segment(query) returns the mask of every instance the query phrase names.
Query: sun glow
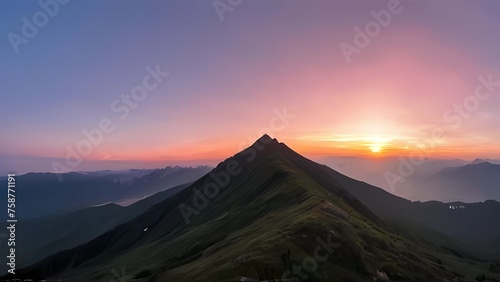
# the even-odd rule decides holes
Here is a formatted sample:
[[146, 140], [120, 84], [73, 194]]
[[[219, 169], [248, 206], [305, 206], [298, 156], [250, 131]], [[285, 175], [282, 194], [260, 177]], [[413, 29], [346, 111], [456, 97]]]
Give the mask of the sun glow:
[[387, 138], [376, 136], [372, 136], [367, 138], [369, 148], [372, 153], [380, 153], [385, 145], [386, 146], [387, 146], [387, 142], [390, 140]]
[[381, 146], [377, 145], [373, 145], [370, 149], [372, 153], [377, 153], [381, 152], [382, 149]]
[[299, 139], [306, 140], [310, 140], [318, 143], [309, 146], [314, 146], [318, 147], [324, 143], [324, 153], [344, 154], [357, 155], [355, 154], [366, 155], [371, 155], [375, 157], [385, 156], [394, 154], [401, 149], [403, 140], [407, 143], [406, 138], [395, 134], [390, 135], [388, 134], [372, 134], [337, 134], [333, 135], [324, 135], [326, 136], [316, 135], [304, 136]]

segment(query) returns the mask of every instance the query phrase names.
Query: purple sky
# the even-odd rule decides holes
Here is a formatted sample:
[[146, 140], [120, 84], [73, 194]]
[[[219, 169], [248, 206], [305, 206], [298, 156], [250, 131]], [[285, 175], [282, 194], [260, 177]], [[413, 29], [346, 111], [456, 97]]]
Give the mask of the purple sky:
[[[500, 158], [500, 87], [481, 92], [485, 99], [473, 98], [481, 76], [500, 82], [500, 36], [498, 32], [500, 1], [402, 1], [393, 5], [391, 1], [272, 1], [246, 0], [219, 16], [211, 1], [73, 1], [59, 6], [47, 23], [23, 43], [12, 44], [12, 34], [23, 37], [23, 16], [33, 23], [33, 16], [43, 9], [36, 1], [10, 1], [0, 3], [0, 31], [4, 36], [0, 44], [0, 90], [3, 108], [0, 115], [3, 132], [0, 142], [1, 172], [53, 171], [54, 160], [73, 170], [114, 169], [176, 165], [214, 164], [239, 150], [265, 132], [307, 155], [393, 155], [424, 146], [430, 138], [436, 146], [431, 156], [466, 158]], [[362, 29], [375, 19], [371, 12], [383, 13], [390, 5], [397, 7], [390, 20], [368, 43], [347, 59], [340, 46], [344, 43], [355, 46], [355, 27]], [[81, 131], [99, 128], [103, 120], [112, 122], [113, 131], [105, 134], [76, 165], [71, 166], [66, 159], [68, 149], [78, 151], [78, 143], [90, 141]], [[134, 108], [118, 111], [117, 107], [126, 105], [120, 97], [144, 85], [145, 78], [150, 85], [157, 83]], [[148, 67], [170, 73], [159, 81], [149, 77]], [[429, 137], [436, 128], [446, 130], [443, 139]], [[276, 119], [285, 110], [294, 117], [288, 120]], [[462, 114], [455, 106], [462, 104]]]

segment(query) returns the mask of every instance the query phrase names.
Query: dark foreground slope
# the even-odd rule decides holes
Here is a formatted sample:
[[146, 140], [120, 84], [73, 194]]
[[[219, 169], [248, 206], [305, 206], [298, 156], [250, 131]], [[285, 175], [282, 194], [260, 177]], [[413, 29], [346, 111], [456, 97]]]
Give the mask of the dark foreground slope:
[[78, 279], [75, 281], [108, 281], [120, 274], [124, 281], [226, 281], [241, 277], [263, 280], [286, 278], [290, 281], [373, 281], [375, 277], [404, 281], [442, 281], [460, 276], [472, 276], [485, 265], [459, 258], [452, 252], [440, 250], [425, 242], [419, 243], [397, 234], [350, 193], [323, 167], [302, 157], [274, 139], [264, 136], [251, 147], [218, 165], [211, 174], [205, 176], [186, 189], [151, 208], [140, 216], [81, 246], [55, 254], [27, 268], [18, 271], [17, 278], [39, 278]]
[[436, 236], [428, 234], [415, 232], [416, 228], [428, 228], [459, 240], [473, 248], [475, 254], [482, 258], [495, 257], [500, 257], [500, 202], [490, 200], [483, 203], [463, 203], [459, 202], [445, 203], [435, 201], [423, 202], [413, 202], [393, 195], [381, 189], [350, 178], [323, 166], [323, 170], [327, 172], [347, 189], [353, 195], [362, 202], [372, 211], [386, 222], [395, 224], [403, 229], [407, 227], [413, 231], [414, 235], [419, 236], [428, 241], [435, 241]]
[[[16, 250], [17, 256], [16, 265], [18, 268], [27, 266], [34, 263], [47, 256], [63, 250], [72, 248], [89, 241], [119, 225], [131, 220], [135, 217], [143, 213], [156, 204], [164, 200], [187, 187], [190, 184], [183, 184], [155, 194], [125, 207], [112, 203], [100, 206], [92, 207], [62, 215], [47, 216], [38, 218], [21, 220], [17, 226], [16, 234], [16, 238], [19, 243]], [[7, 257], [0, 257], [0, 263], [4, 266], [7, 262]]]

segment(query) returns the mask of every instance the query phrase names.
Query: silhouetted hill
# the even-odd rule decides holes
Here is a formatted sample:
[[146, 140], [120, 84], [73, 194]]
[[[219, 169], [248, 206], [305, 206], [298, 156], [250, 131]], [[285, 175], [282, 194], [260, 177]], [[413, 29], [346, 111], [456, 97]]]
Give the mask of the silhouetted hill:
[[474, 202], [489, 200], [495, 200], [500, 201], [500, 165], [487, 162], [480, 162], [476, 164], [468, 164], [464, 166], [447, 168], [432, 176], [422, 181], [420, 185], [423, 189], [428, 189], [430, 194], [433, 190], [441, 194], [447, 195], [450, 200], [459, 199], [463, 201]]
[[[73, 172], [61, 174], [61, 179], [55, 173], [30, 173], [16, 177], [17, 186], [23, 188], [16, 191], [18, 200], [16, 210], [17, 218], [29, 218], [67, 213], [97, 205], [128, 200], [134, 201], [175, 186], [194, 181], [210, 171], [210, 167], [201, 166], [196, 168], [186, 167], [169, 167], [144, 172], [130, 171], [118, 172], [104, 171], [84, 173]], [[6, 179], [0, 182], [0, 184], [6, 187]], [[2, 190], [2, 195], [6, 196], [6, 190]], [[6, 207], [6, 201], [0, 207]]]

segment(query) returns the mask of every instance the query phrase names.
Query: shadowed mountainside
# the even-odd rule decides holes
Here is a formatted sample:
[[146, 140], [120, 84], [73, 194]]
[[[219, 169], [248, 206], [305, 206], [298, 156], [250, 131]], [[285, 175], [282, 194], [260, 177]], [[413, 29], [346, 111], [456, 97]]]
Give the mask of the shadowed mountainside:
[[[384, 214], [379, 210], [374, 213], [367, 207], [366, 200], [357, 200], [354, 189], [347, 188], [336, 172], [302, 157], [283, 144], [265, 135], [249, 148], [219, 164], [214, 170], [180, 192], [154, 206], [144, 213], [85, 244], [53, 255], [29, 267], [19, 270], [16, 278], [55, 278], [62, 279], [79, 278], [83, 281], [110, 281], [112, 270], [126, 268], [131, 278], [146, 278], [150, 281], [222, 281], [240, 277], [250, 277], [261, 280], [306, 276], [311, 281], [371, 281], [382, 272], [393, 280], [410, 281], [442, 281], [464, 276], [471, 277], [488, 267], [485, 263], [473, 260], [474, 256], [465, 249], [455, 249], [426, 240], [417, 240], [407, 231], [391, 223], [387, 224], [379, 217]], [[317, 248], [324, 250], [314, 270], [296, 272], [308, 257], [317, 257]], [[444, 237], [450, 246], [461, 246], [459, 242]], [[431, 230], [427, 233], [433, 236], [438, 233]]]
[[[34, 263], [47, 256], [63, 250], [75, 247], [92, 239], [117, 226], [130, 220], [144, 212], [154, 205], [164, 200], [187, 187], [190, 184], [183, 184], [155, 194], [125, 207], [111, 203], [96, 207], [92, 207], [62, 215], [50, 216], [23, 220], [19, 222], [16, 237], [21, 244], [18, 245], [16, 251], [18, 256], [16, 263], [18, 268]], [[3, 257], [0, 262], [7, 263], [6, 258]]]
[[[17, 186], [23, 188], [16, 191], [18, 198], [23, 199], [16, 207], [17, 218], [30, 218], [53, 215], [62, 214], [102, 204], [131, 200], [137, 200], [175, 186], [195, 181], [210, 171], [212, 167], [200, 166], [195, 168], [187, 167], [167, 167], [162, 169], [148, 170], [133, 170], [122, 172], [103, 171], [86, 173], [80, 173], [74, 172], [61, 174], [61, 179], [54, 173], [30, 173], [16, 177]], [[6, 187], [6, 180], [2, 180], [0, 184]], [[1, 195], [6, 197], [6, 190], [2, 190]], [[0, 207], [6, 207], [6, 201]]]

